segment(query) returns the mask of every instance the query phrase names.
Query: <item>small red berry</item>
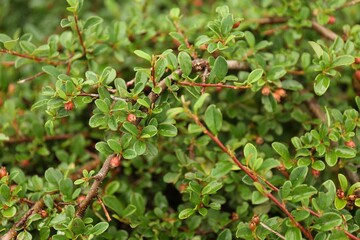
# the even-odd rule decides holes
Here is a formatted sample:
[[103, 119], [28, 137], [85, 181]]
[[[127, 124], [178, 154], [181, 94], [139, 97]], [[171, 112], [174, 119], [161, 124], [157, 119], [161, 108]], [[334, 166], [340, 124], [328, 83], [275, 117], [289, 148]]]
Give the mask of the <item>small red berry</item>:
[[181, 192], [181, 193], [185, 191], [187, 189], [188, 185], [186, 184], [180, 184], [179, 188], [179, 192]]
[[355, 148], [356, 146], [355, 142], [352, 140], [345, 142], [345, 144], [346, 146], [351, 148]]
[[127, 121], [132, 122], [132, 123], [136, 121], [137, 118], [136, 117], [134, 114], [130, 113], [129, 115], [128, 113], [127, 120]]
[[258, 145], [262, 145], [264, 143], [264, 139], [262, 137], [258, 136], [257, 136], [255, 140], [256, 144]]
[[6, 168], [7, 167], [1, 167], [0, 170], [0, 179], [8, 175]]
[[239, 27], [240, 23], [239, 21], [238, 21], [234, 23], [232, 27], [234, 29]]
[[232, 220], [235, 221], [239, 219], [239, 215], [235, 212], [232, 212], [231, 217]]
[[356, 57], [355, 60], [355, 64], [360, 64], [360, 57]]
[[286, 91], [284, 89], [280, 88], [275, 91], [280, 97], [285, 97], [286, 95]]
[[64, 106], [65, 110], [67, 111], [71, 111], [74, 107], [74, 103], [71, 101], [69, 101], [65, 103]]
[[23, 168], [24, 168], [29, 166], [30, 164], [30, 160], [26, 159], [25, 159], [23, 160], [19, 163], [19, 166]]
[[356, 70], [354, 75], [356, 79], [356, 80], [360, 81], [360, 70]]
[[319, 177], [321, 172], [315, 169], [310, 170], [313, 172], [311, 172], [312, 174], [315, 178]]
[[337, 189], [336, 192], [337, 197], [341, 199], [343, 199], [345, 196], [345, 194], [343, 190], [341, 189]]
[[119, 157], [117, 156], [115, 156], [111, 158], [110, 162], [110, 166], [111, 168], [115, 168], [119, 166], [120, 166], [120, 162], [121, 162]]
[[82, 195], [78, 197], [76, 201], [78, 204], [79, 204], [85, 200], [86, 198], [86, 197]]
[[252, 232], [255, 231], [257, 225], [255, 225], [257, 224], [251, 221], [249, 225], [249, 227]]
[[254, 215], [252, 219], [252, 223], [253, 221], [257, 226], [260, 222], [260, 219], [258, 215]]
[[336, 20], [335, 16], [329, 16], [328, 24], [333, 24], [337, 21]]
[[271, 93], [271, 89], [267, 86], [264, 86], [261, 91], [262, 95], [267, 96]]
[[40, 216], [43, 218], [45, 218], [49, 215], [48, 214], [45, 210], [41, 210], [40, 212]]

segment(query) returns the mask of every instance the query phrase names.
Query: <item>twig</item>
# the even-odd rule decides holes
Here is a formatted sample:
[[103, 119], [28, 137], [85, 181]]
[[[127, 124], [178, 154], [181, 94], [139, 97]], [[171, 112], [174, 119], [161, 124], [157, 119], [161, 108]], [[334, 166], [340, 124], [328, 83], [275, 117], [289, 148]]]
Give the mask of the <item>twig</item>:
[[287, 21], [287, 19], [283, 17], [263, 17], [265, 18], [251, 19], [244, 21], [245, 23], [249, 22], [250, 23], [257, 23], [261, 25], [270, 24], [272, 24], [283, 23]]
[[331, 40], [335, 40], [338, 36], [339, 37], [338, 35], [329, 29], [321, 25], [315, 21], [313, 19], [312, 24], [312, 28], [321, 34], [325, 37]]
[[21, 84], [32, 80], [40, 76], [45, 74], [45, 72], [40, 72], [32, 76], [19, 80], [18, 83]]
[[[87, 96], [95, 98], [100, 98], [99, 94], [89, 93], [81, 93], [76, 96]], [[113, 100], [120, 101], [125, 101], [125, 99], [119, 97], [113, 96], [115, 95], [110, 95], [110, 96]]]
[[186, 82], [177, 82], [175, 83], [184, 86], [197, 86], [206, 88], [207, 87], [213, 87], [224, 88], [237, 89], [246, 89], [251, 87], [249, 86], [239, 86], [227, 85], [219, 83], [214, 84], [206, 83], [187, 82]]
[[280, 238], [285, 240], [285, 237], [279, 233], [272, 229], [268, 226], [262, 222], [260, 222], [260, 225], [269, 231], [273, 233], [279, 237]]
[[81, 47], [82, 45], [83, 52], [83, 56], [85, 56], [87, 52], [84, 41], [83, 42], [83, 38], [79, 28], [78, 20], [78, 16], [75, 12], [74, 14], [74, 18], [76, 31], [80, 42]]
[[281, 30], [285, 30], [289, 29], [289, 26], [286, 24], [272, 29], [267, 30], [263, 32], [263, 35], [267, 36], [272, 35], [276, 32], [280, 31]]
[[108, 222], [112, 221], [111, 220], [111, 218], [103, 202], [99, 196], [97, 196], [98, 201], [102, 207], [103, 210], [106, 216]]
[[[230, 156], [235, 164], [247, 175], [255, 182], [256, 182], [260, 183], [264, 191], [264, 195], [272, 201], [286, 214], [294, 225], [299, 228], [304, 235], [309, 239], [312, 240], [313, 238], [310, 232], [307, 230], [298, 222], [295, 219], [283, 203], [282, 203], [273, 195], [269, 192], [267, 190], [258, 179], [258, 178], [254, 172], [253, 172], [248, 168], [240, 163], [236, 156], [229, 151], [217, 137], [212, 134], [201, 122], [198, 117], [190, 112], [187, 113], [191, 116], [197, 125], [203, 129], [203, 133], [207, 135], [220, 147], [223, 152]], [[269, 182], [265, 180], [263, 180], [269, 187], [275, 191], [279, 190]]]
[[116, 155], [113, 154], [109, 156], [108, 156], [102, 166], [102, 167], [97, 174], [93, 177], [94, 181], [90, 188], [90, 189], [84, 200], [85, 201], [80, 202], [80, 203], [76, 211], [76, 216], [81, 217], [84, 215], [85, 211], [90, 204], [91, 204], [92, 200], [98, 196], [99, 187], [110, 170], [110, 163], [111, 159]]
[[47, 63], [51, 65], [56, 65], [54, 66], [60, 65], [65, 63], [67, 62], [59, 62], [51, 61], [47, 58], [41, 58], [31, 55], [24, 54], [10, 50], [2, 49], [0, 49], [0, 53], [4, 53], [23, 58], [30, 59], [37, 62], [43, 62]]
[[16, 230], [20, 228], [23, 229], [29, 217], [34, 214], [37, 213], [43, 208], [44, 204], [43, 200], [41, 199], [34, 204], [32, 208], [28, 210], [22, 218], [16, 223], [13, 226], [6, 234], [1, 237], [1, 240], [9, 240], [14, 239], [17, 235], [18, 231]]

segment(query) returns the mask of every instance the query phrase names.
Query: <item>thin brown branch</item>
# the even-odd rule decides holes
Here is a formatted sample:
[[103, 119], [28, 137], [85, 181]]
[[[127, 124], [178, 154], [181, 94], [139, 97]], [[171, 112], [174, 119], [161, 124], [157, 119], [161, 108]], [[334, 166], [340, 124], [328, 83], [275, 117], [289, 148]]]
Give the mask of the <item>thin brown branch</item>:
[[6, 234], [1, 237], [1, 240], [9, 240], [14, 239], [17, 235], [18, 232], [17, 229], [21, 229], [25, 227], [26, 223], [30, 216], [37, 213], [44, 207], [44, 203], [42, 199], [41, 199], [34, 204], [32, 208], [28, 210], [22, 218], [16, 223], [13, 226]]
[[246, 23], [257, 23], [261, 25], [270, 24], [272, 24], [283, 23], [287, 21], [287, 19], [283, 17], [263, 17], [265, 18], [250, 19], [243, 22]]
[[112, 221], [111, 220], [111, 218], [106, 208], [106, 207], [100, 197], [99, 196], [97, 197], [98, 201], [102, 207], [102, 208], [104, 212], [108, 222]]
[[79, 27], [78, 19], [78, 15], [75, 13], [74, 15], [75, 27], [79, 40], [81, 46], [83, 51], [83, 56], [85, 56], [87, 52], [85, 44], [83, 38], [82, 34]]
[[45, 74], [45, 72], [41, 71], [43, 72], [40, 72], [32, 76], [19, 80], [18, 83], [21, 84], [26, 82], [31, 81], [36, 78]]
[[[310, 232], [307, 230], [298, 222], [295, 219], [283, 203], [282, 203], [273, 195], [269, 192], [267, 191], [266, 187], [262, 185], [262, 184], [259, 180], [255, 172], [251, 171], [249, 168], [241, 164], [241, 163], [234, 154], [231, 153], [216, 136], [215, 136], [203, 125], [197, 116], [189, 112], [189, 114], [196, 124], [203, 129], [203, 133], [207, 135], [220, 147], [222, 151], [232, 158], [233, 162], [247, 175], [255, 182], [260, 183], [264, 191], [265, 196], [275, 203], [289, 218], [294, 225], [299, 228], [304, 235], [309, 239], [312, 240], [313, 238]], [[269, 187], [275, 191], [279, 190], [269, 182], [265, 180], [263, 180]]]
[[288, 28], [290, 27], [286, 24], [272, 29], [267, 30], [263, 32], [263, 35], [267, 36], [272, 35], [279, 31], [284, 30], [290, 29]]
[[260, 222], [260, 225], [269, 231], [273, 233], [279, 237], [280, 238], [285, 240], [285, 237], [279, 233], [272, 229], [268, 226], [262, 222]]
[[[94, 98], [100, 98], [99, 94], [89, 93], [81, 93], [76, 96], [88, 96]], [[125, 99], [119, 97], [113, 96], [115, 95], [110, 95], [110, 96], [113, 100], [120, 101], [125, 101]]]
[[338, 35], [329, 29], [321, 25], [315, 21], [313, 19], [312, 24], [312, 28], [325, 37], [331, 40], [335, 40], [338, 36], [339, 37]]
[[183, 38], [187, 48], [191, 51], [191, 54], [192, 58], [196, 59], [197, 57], [197, 55], [195, 51], [193, 51], [193, 48], [191, 44], [189, 43], [187, 35], [186, 37], [185, 35], [180, 27], [178, 22], [174, 20], [173, 23], [177, 31]]
[[239, 86], [229, 85], [218, 83], [214, 84], [206, 83], [186, 82], [177, 82], [175, 83], [184, 86], [197, 86], [206, 88], [207, 87], [225, 88], [236, 89], [236, 90], [241, 89], [247, 89], [251, 87], [249, 86]]
[[43, 62], [47, 63], [51, 65], [57, 66], [58, 65], [64, 64], [66, 62], [58, 62], [52, 61], [47, 58], [42, 58], [31, 55], [21, 53], [10, 50], [4, 49], [0, 49], [0, 53], [3, 53], [11, 55], [16, 56], [23, 58], [30, 59], [37, 62]]
[[98, 173], [93, 177], [94, 181], [90, 188], [90, 189], [84, 200], [85, 201], [80, 202], [80, 203], [76, 211], [76, 216], [81, 217], [84, 215], [85, 211], [92, 202], [94, 198], [96, 198], [98, 195], [99, 188], [101, 184], [110, 170], [111, 169], [110, 164], [111, 160], [115, 155], [113, 154], [109, 156], [108, 156], [102, 166]]

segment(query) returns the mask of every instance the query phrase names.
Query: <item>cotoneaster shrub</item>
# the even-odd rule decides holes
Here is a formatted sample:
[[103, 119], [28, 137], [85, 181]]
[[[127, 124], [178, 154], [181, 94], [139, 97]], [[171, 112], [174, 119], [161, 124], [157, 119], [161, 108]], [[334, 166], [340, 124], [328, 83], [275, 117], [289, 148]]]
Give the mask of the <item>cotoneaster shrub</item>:
[[178, 1], [92, 1], [70, 0], [66, 2], [33, 0], [29, 1], [3, 0], [0, 13], [0, 230], [1, 240], [14, 239], [216, 239], [220, 240], [241, 239], [359, 239], [360, 205], [359, 161], [360, 55], [359, 1], [278, 1]]

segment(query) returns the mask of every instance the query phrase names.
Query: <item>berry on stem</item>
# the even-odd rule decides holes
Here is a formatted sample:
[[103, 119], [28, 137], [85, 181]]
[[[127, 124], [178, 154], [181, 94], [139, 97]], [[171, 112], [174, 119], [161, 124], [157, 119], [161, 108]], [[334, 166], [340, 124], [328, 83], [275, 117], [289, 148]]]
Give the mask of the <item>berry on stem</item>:
[[329, 16], [328, 24], [333, 24], [337, 21], [336, 20], [335, 16]]
[[111, 168], [115, 168], [119, 166], [120, 166], [120, 162], [121, 162], [119, 157], [117, 156], [113, 156], [115, 157], [111, 158], [110, 162], [110, 166]]
[[132, 122], [132, 123], [136, 121], [136, 119], [137, 119], [135, 115], [131, 113], [129, 113], [127, 117], [127, 121]]
[[66, 102], [64, 105], [65, 110], [67, 111], [71, 111], [74, 107], [74, 103], [70, 100], [71, 101]]

